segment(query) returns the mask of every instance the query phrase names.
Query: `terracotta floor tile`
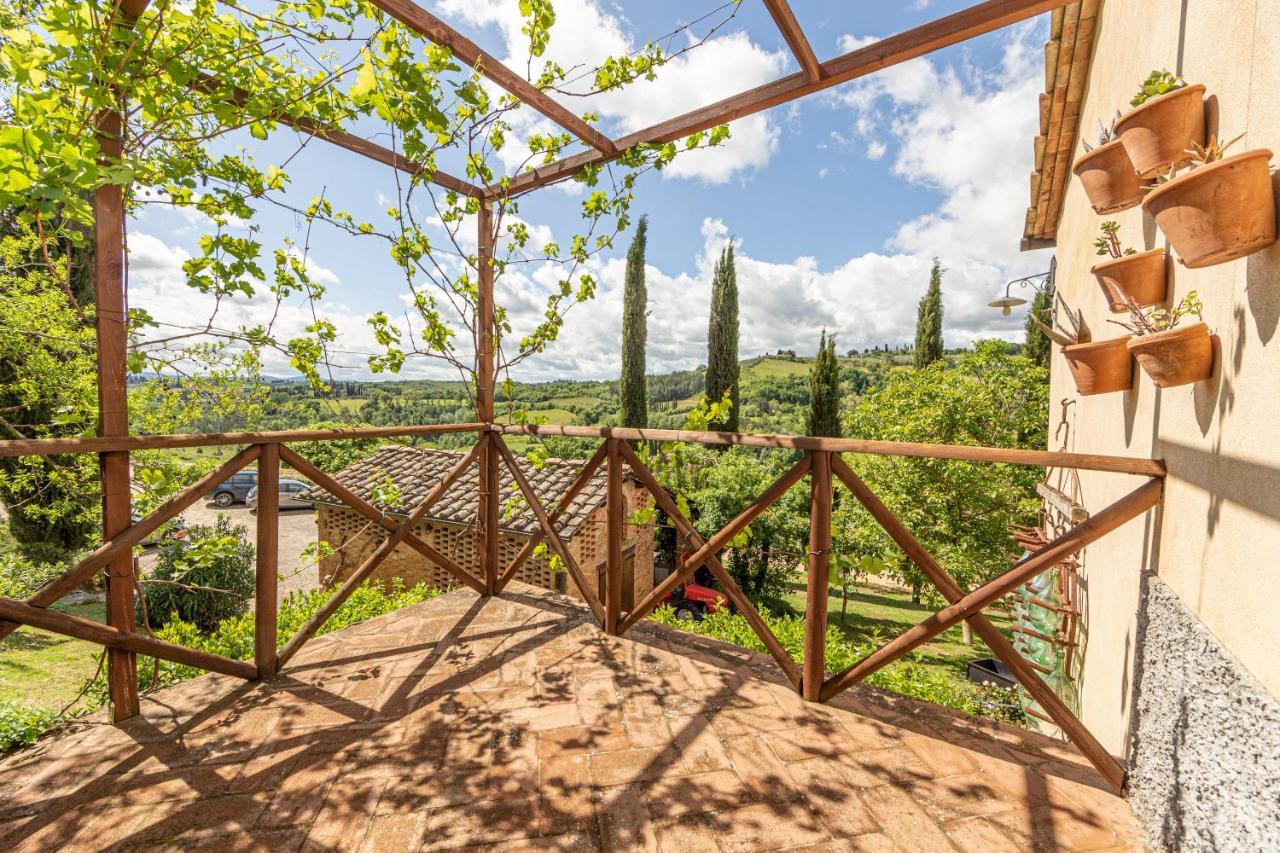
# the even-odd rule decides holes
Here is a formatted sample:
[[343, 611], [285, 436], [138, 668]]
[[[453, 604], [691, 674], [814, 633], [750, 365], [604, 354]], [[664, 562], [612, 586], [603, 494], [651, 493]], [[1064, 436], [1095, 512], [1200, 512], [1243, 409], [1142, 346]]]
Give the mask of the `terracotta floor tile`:
[[215, 850], [412, 850], [486, 845], [498, 850], [867, 850], [1124, 848], [1141, 842], [1132, 814], [1069, 746], [860, 686], [824, 706], [805, 703], [764, 657], [646, 624], [624, 638], [604, 636], [581, 607], [528, 587], [512, 586], [508, 595], [479, 606], [471, 592], [459, 591], [321, 638], [276, 679], [250, 685], [219, 676], [192, 680], [145, 699], [142, 715], [117, 729], [98, 718], [0, 762], [0, 850], [93, 848]]

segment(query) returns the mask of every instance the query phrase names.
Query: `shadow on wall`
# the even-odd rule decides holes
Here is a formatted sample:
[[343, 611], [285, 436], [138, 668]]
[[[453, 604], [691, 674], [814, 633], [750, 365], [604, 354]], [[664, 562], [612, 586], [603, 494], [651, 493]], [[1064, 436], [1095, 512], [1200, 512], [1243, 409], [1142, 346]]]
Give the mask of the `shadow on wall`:
[[1160, 446], [1160, 451], [1172, 474], [1182, 480], [1205, 490], [1210, 496], [1210, 505], [1207, 519], [1207, 532], [1212, 536], [1220, 519], [1222, 505], [1228, 501], [1273, 520], [1280, 521], [1280, 489], [1275, 488], [1280, 479], [1280, 467], [1224, 454], [1217, 448], [1210, 450], [1195, 448], [1174, 441], [1164, 440]]

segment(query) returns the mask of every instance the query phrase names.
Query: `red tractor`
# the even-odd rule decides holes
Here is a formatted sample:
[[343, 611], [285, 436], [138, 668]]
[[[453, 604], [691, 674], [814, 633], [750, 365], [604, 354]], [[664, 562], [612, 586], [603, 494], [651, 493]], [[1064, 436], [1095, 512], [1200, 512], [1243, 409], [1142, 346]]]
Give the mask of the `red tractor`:
[[[676, 587], [663, 602], [672, 608], [677, 618], [683, 621], [700, 620], [706, 615], [728, 606], [728, 597], [711, 587], [713, 580], [710, 572], [705, 566], [698, 568], [686, 582]], [[682, 552], [679, 560], [682, 567], [688, 554]]]

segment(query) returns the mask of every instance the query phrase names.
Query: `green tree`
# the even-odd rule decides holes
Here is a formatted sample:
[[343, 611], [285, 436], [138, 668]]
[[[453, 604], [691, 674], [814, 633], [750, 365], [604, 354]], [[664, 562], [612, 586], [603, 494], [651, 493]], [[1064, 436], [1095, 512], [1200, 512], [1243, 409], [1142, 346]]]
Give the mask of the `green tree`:
[[733, 246], [731, 242], [722, 252], [713, 273], [708, 333], [708, 359], [705, 383], [707, 400], [720, 401], [728, 394], [730, 405], [727, 416], [710, 424], [712, 430], [738, 431], [740, 422], [740, 389], [738, 297]]
[[805, 431], [811, 436], [839, 437], [841, 395], [839, 366], [835, 351], [835, 335], [828, 337], [824, 330], [821, 337], [819, 349], [809, 375], [810, 402]]
[[934, 258], [931, 271], [929, 286], [925, 296], [919, 301], [914, 356], [914, 367], [922, 368], [943, 358], [943, 337], [942, 332], [943, 310], [941, 291], [942, 276], [944, 271], [938, 258]]
[[[1045, 446], [1048, 417], [1048, 373], [1026, 357], [1010, 355], [1007, 342], [984, 341], [949, 369], [941, 360], [921, 369], [893, 370], [886, 385], [863, 396], [848, 420], [851, 434], [870, 439], [1039, 449]], [[950, 460], [868, 456], [850, 460], [870, 487], [938, 559], [962, 587], [970, 588], [1008, 569], [1009, 525], [1033, 523], [1040, 503], [1034, 489], [1041, 475], [1037, 468]], [[870, 516], [847, 501], [836, 510], [837, 547], [854, 557], [882, 557], [892, 574], [910, 587], [918, 600], [928, 583]]]
[[1037, 290], [1031, 302], [1025, 324], [1026, 340], [1024, 354], [1035, 363], [1047, 370], [1050, 366], [1051, 342], [1040, 327], [1031, 318], [1037, 317], [1047, 324], [1051, 324], [1051, 313], [1053, 297], [1053, 285], [1050, 281], [1045, 287]]
[[[83, 276], [68, 275], [66, 257], [51, 256], [51, 266], [44, 265], [39, 238], [19, 226], [0, 240], [0, 306], [5, 320], [0, 323], [0, 436], [6, 439], [75, 437], [92, 431], [97, 411], [95, 378], [92, 287]], [[88, 543], [98, 529], [97, 464], [93, 456], [50, 456], [0, 458], [0, 501], [7, 509], [9, 530], [26, 557], [41, 562], [60, 562]]]
[[621, 401], [620, 424], [627, 427], [644, 428], [648, 422], [646, 373], [647, 311], [647, 291], [645, 279], [645, 261], [647, 226], [647, 217], [643, 216], [639, 220], [635, 234], [628, 252], [624, 288], [620, 393]]

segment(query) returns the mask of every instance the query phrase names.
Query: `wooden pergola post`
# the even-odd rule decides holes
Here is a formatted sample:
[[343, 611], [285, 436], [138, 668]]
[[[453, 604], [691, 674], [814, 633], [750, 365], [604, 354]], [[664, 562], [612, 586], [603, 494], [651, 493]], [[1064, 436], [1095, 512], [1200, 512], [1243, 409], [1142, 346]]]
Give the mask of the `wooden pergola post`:
[[813, 451], [811, 473], [811, 503], [802, 688], [802, 695], [807, 700], [815, 702], [821, 701], [821, 692], [825, 678], [825, 641], [829, 593], [829, 564], [831, 545], [832, 481], [831, 466], [831, 455], [829, 451]]
[[[476, 342], [475, 369], [477, 421], [491, 426], [495, 415], [495, 322], [493, 257], [495, 236], [492, 203], [486, 200], [481, 202], [477, 219], [477, 265]], [[478, 458], [479, 498], [477, 513], [480, 535], [481, 564], [483, 568], [485, 595], [495, 595], [500, 570], [498, 541], [499, 501], [498, 491], [499, 455], [493, 449], [489, 434], [485, 432], [480, 438], [481, 446]]]
[[278, 671], [277, 644], [278, 554], [280, 445], [272, 443], [263, 445], [258, 460], [258, 494], [256, 528], [255, 639], [255, 664], [259, 679], [272, 678]]
[[[127, 320], [125, 266], [125, 217], [123, 189], [109, 183], [96, 189], [93, 196], [95, 252], [94, 265], [99, 420], [97, 434], [105, 438], [129, 435], [127, 388]], [[112, 451], [99, 454], [104, 538], [109, 541], [123, 534], [131, 525], [130, 458], [128, 451]], [[131, 633], [135, 628], [133, 557], [130, 551], [121, 551], [106, 564], [107, 622], [112, 628]], [[135, 653], [119, 647], [108, 648], [107, 672], [112, 719], [118, 723], [140, 713]], [[118, 108], [99, 113], [95, 127], [102, 160], [116, 163], [122, 155], [122, 118]]]

